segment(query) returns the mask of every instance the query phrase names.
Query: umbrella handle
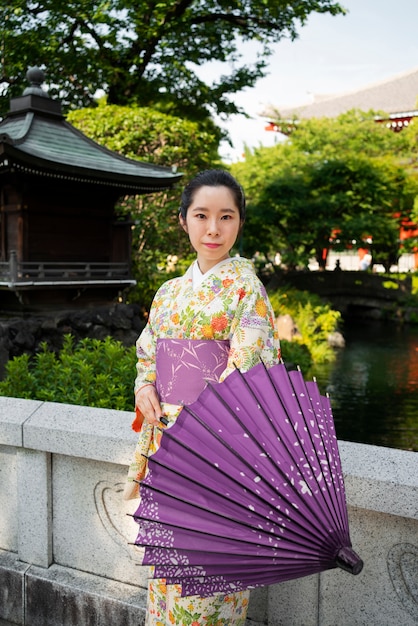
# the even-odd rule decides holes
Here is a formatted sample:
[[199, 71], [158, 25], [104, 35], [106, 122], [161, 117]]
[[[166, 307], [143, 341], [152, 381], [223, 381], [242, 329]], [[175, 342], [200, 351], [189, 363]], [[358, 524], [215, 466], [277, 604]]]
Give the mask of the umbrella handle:
[[335, 561], [337, 566], [346, 571], [354, 575], [358, 575], [362, 571], [363, 567], [363, 562], [357, 554], [351, 547], [346, 546], [341, 548], [337, 554]]

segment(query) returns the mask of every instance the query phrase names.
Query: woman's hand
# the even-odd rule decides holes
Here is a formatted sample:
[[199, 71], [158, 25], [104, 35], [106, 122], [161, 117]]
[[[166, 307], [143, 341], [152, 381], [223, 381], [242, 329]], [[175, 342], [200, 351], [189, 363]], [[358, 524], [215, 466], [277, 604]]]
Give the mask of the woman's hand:
[[144, 417], [144, 421], [154, 426], [161, 426], [160, 419], [162, 415], [161, 407], [158, 395], [154, 385], [148, 384], [138, 390], [135, 395], [136, 399], [136, 406]]

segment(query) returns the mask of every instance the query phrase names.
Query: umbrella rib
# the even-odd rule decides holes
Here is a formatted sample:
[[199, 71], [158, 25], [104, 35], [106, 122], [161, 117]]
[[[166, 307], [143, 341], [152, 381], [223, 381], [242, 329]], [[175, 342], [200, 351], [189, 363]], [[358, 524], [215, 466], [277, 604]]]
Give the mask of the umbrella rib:
[[[242, 372], [238, 368], [237, 370], [245, 385], [255, 401], [259, 405], [265, 416], [271, 424], [278, 436], [282, 435], [277, 430], [273, 420], [270, 417], [261, 402], [261, 398], [257, 397]], [[215, 389], [209, 382], [208, 386], [214, 394], [224, 406], [235, 418], [242, 428], [247, 429], [240, 419], [218, 392]], [[319, 487], [313, 467], [307, 454], [302, 445], [299, 445], [300, 448], [304, 455], [305, 459], [309, 466], [321, 494], [321, 499], [327, 504], [322, 491]], [[275, 470], [279, 472], [282, 477], [288, 482], [289, 486], [299, 498], [299, 493], [289, 478], [284, 472], [280, 466], [273, 462]], [[283, 408], [285, 410], [282, 400], [271, 377], [265, 364], [261, 362], [275, 393]], [[325, 532], [328, 537], [329, 531], [326, 525], [319, 516], [315, 516], [317, 520], [322, 526]], [[250, 465], [231, 448], [235, 455], [249, 467], [253, 469]], [[212, 432], [210, 428], [195, 414], [194, 415], [206, 428]], [[261, 445], [256, 441], [257, 445], [264, 454], [267, 454]], [[296, 392], [295, 397], [299, 407], [301, 408]], [[295, 430], [296, 436], [300, 441], [299, 434]], [[188, 406], [183, 407], [190, 412], [191, 412]], [[297, 466], [297, 460], [292, 457], [295, 464]], [[272, 459], [269, 453], [267, 458]], [[330, 510], [327, 505], [328, 513]], [[215, 434], [218, 439], [222, 440]], [[314, 526], [317, 532], [317, 527]]]
[[[186, 530], [198, 533], [200, 537], [202, 536], [206, 536], [210, 538], [223, 538], [227, 539], [229, 543], [235, 543], [239, 545], [258, 546], [260, 549], [269, 550], [275, 549], [270, 546], [262, 544], [258, 541], [251, 541], [247, 539], [237, 539], [229, 535], [223, 536], [218, 533], [210, 532], [206, 530], [185, 529], [184, 525], [155, 520], [151, 520], [147, 517], [143, 516], [140, 514], [134, 514], [133, 516], [135, 520], [142, 520], [156, 525], [160, 525], [164, 527], [164, 529], [175, 529]], [[180, 552], [189, 552], [189, 551], [205, 553], [216, 553], [220, 550], [212, 549], [214, 550], [205, 549], [179, 548], [174, 548]], [[147, 546], [160, 549], [172, 549], [172, 546], [164, 546], [156, 544], [155, 542], [151, 544], [141, 541], [142, 542], [134, 545]], [[249, 556], [244, 551], [241, 556]], [[300, 543], [302, 547], [306, 548], [306, 544]], [[280, 537], [275, 534], [276, 539], [280, 539]], [[216, 544], [214, 541], [213, 545], [215, 548]], [[335, 554], [333, 550], [331, 554]], [[265, 553], [262, 557], [266, 557]], [[313, 556], [317, 554], [314, 552]]]
[[[348, 517], [341, 511], [341, 507], [337, 508], [337, 501], [339, 505], [342, 503], [338, 494], [343, 494], [345, 500], [345, 491], [344, 480], [342, 474], [342, 469], [340, 466], [340, 471], [336, 468], [336, 472], [332, 471], [330, 463], [328, 459], [328, 463], [330, 468], [330, 477], [334, 488], [334, 492], [336, 496], [336, 502], [332, 497], [331, 500], [335, 514], [338, 519], [341, 528], [346, 532], [348, 528]], [[332, 448], [334, 457], [334, 463], [338, 462], [339, 456], [338, 440], [337, 439], [334, 426], [334, 434], [330, 433], [328, 429], [327, 429], [329, 437], [335, 439], [335, 444], [332, 444]], [[319, 428], [319, 432], [324, 450], [327, 450], [326, 443], [324, 439], [323, 429]], [[316, 398], [317, 402], [320, 402], [321, 407], [326, 419], [327, 413], [323, 409], [323, 404], [320, 396]], [[324, 420], [328, 427], [328, 421], [333, 425], [332, 411], [330, 414], [330, 420]], [[312, 402], [311, 393], [306, 387], [310, 399]], [[316, 385], [314, 390], [317, 390]]]
[[[224, 446], [242, 463], [246, 465], [253, 473], [255, 468], [245, 459], [227, 442], [203, 420], [187, 405], [182, 408], [193, 417]], [[317, 538], [318, 534], [318, 528], [305, 518], [299, 512], [297, 508], [293, 507], [294, 514], [301, 515], [304, 523], [300, 523], [286, 515], [292, 521], [305, 531], [308, 530], [313, 537]], [[299, 493], [295, 487], [283, 471], [281, 467], [277, 465], [268, 453], [256, 442], [259, 448], [266, 456], [273, 465], [274, 470], [278, 472], [286, 482], [295, 495], [299, 498]], [[219, 400], [247, 433], [248, 431], [247, 427], [241, 421], [232, 409], [216, 391], [211, 383], [207, 383], [210, 390]], [[180, 440], [175, 438], [170, 429], [165, 432], [165, 436], [168, 434], [180, 445], [212, 467], [211, 463], [201, 456], [192, 448], [186, 445]], [[266, 481], [265, 483], [273, 494], [277, 497], [278, 493], [275, 487]], [[217, 469], [235, 483], [241, 485], [233, 477], [222, 470], [219, 466]], [[255, 492], [252, 492], [255, 497], [263, 502], [265, 501]], [[307, 528], [307, 523], [310, 524], [314, 532], [310, 532]], [[329, 535], [328, 529], [324, 526], [325, 536]]]
[[[301, 532], [299, 532], [286, 525], [286, 533], [291, 533], [303, 539], [309, 534], [310, 540], [315, 542], [319, 545], [323, 545], [318, 536], [318, 528], [304, 518], [302, 514], [295, 508], [292, 512], [302, 518], [300, 522], [285, 511], [280, 509], [280, 514], [289, 522], [291, 522], [299, 528]], [[201, 456], [197, 451], [182, 440], [175, 437], [171, 428], [164, 432], [164, 438], [168, 436], [182, 448], [202, 461], [211, 468], [213, 467], [212, 463], [204, 457]], [[181, 477], [183, 476], [181, 472], [172, 467], [165, 465], [158, 457], [158, 452], [148, 457], [148, 461], [151, 472], [153, 463]], [[217, 433], [212, 431], [202, 419], [186, 406], [187, 412], [201, 423], [210, 432], [218, 438]], [[217, 471], [241, 488], [242, 484], [221, 468], [218, 465]], [[154, 485], [147, 483], [147, 477], [141, 482], [141, 489], [158, 489]], [[252, 495], [263, 504], [267, 503], [258, 493], [253, 491]], [[201, 484], [190, 475], [187, 479], [199, 486]], [[277, 493], [274, 487], [266, 483], [273, 494], [277, 497]], [[207, 485], [205, 483], [205, 489], [215, 493], [219, 493]], [[234, 503], [247, 511], [244, 505], [238, 502]], [[252, 466], [248, 463], [248, 467], [253, 470]], [[264, 519], [262, 515], [257, 513], [260, 518]], [[311, 526], [312, 530], [308, 527], [308, 523]], [[180, 501], [176, 496], [172, 496]], [[164, 493], [163, 489], [159, 490]], [[252, 513], [256, 513], [255, 509]]]
[[[208, 511], [226, 520], [234, 522], [237, 521], [220, 512], [199, 504], [171, 494], [168, 495], [172, 499], [190, 505], [204, 512]], [[241, 519], [239, 524], [267, 537], [271, 538], [272, 534], [271, 530], [267, 530], [256, 527], [249, 523]], [[297, 532], [293, 529], [286, 526], [285, 529], [286, 535], [291, 534], [306, 541], [300, 541], [294, 539], [295, 543], [302, 546], [306, 546], [307, 540], [306, 535]], [[166, 495], [166, 492], [160, 487], [151, 484], [143, 483], [142, 488]], [[144, 519], [153, 522], [161, 523], [161, 521], [136, 513], [132, 516], [136, 519]], [[323, 548], [323, 544], [317, 536], [312, 535], [309, 541], [311, 543], [316, 543], [319, 547]], [[184, 522], [183, 525], [177, 525], [170, 523], [171, 526], [185, 529]], [[239, 503], [234, 503], [247, 512], [249, 511]], [[216, 492], [205, 485], [205, 489], [214, 493]], [[289, 516], [284, 514], [288, 521], [294, 521]], [[257, 516], [265, 521], [265, 519], [261, 514], [256, 514]], [[229, 540], [230, 535], [225, 534], [224, 537]], [[274, 534], [275, 537], [282, 538], [279, 534]], [[196, 484], [199, 485], [198, 481], [190, 480]], [[214, 536], [223, 536], [218, 533]], [[179, 475], [181, 475], [177, 472], [173, 472]], [[250, 512], [254, 514], [255, 510]], [[206, 533], [211, 535], [214, 533]], [[298, 526], [303, 527], [298, 524]]]
[[[167, 530], [174, 529], [187, 530], [198, 534], [200, 537], [205, 536], [209, 538], [218, 538], [223, 536], [217, 533], [201, 529], [197, 530], [193, 529], [187, 529], [179, 523], [177, 524], [163, 521], [153, 520], [139, 514], [134, 513], [133, 517], [140, 524], [140, 520], [151, 523], [154, 526], [160, 526]], [[198, 552], [196, 553], [207, 554], [219, 553], [216, 542], [213, 542], [213, 549], [205, 548], [180, 548], [176, 546], [166, 546], [156, 543], [157, 539], [153, 544], [141, 539], [140, 543], [133, 543], [143, 547], [148, 547], [160, 550], [175, 550], [179, 553]], [[251, 541], [247, 539], [237, 538], [228, 535], [222, 538], [228, 539], [228, 543], [234, 543], [240, 546], [246, 545], [249, 546], [255, 546], [264, 551], [280, 550], [284, 551], [289, 550], [288, 547], [282, 547], [260, 544], [260, 541]], [[266, 554], [256, 555], [242, 551], [244, 552], [234, 552], [234, 556], [243, 556], [257, 560], [265, 558], [270, 558]], [[298, 559], [303, 562], [303, 557], [307, 556], [309, 560], [321, 560], [321, 555], [314, 551], [310, 553], [304, 551]], [[324, 552], [322, 555], [322, 561], [332, 561], [334, 558], [334, 550], [329, 551], [330, 557], [326, 558]], [[280, 559], [281, 555], [277, 553], [273, 558]], [[306, 544], [298, 544], [305, 548]], [[275, 536], [276, 539], [282, 539], [278, 536]], [[225, 550], [219, 554], [225, 554]]]
[[[324, 503], [329, 514], [331, 515], [331, 519], [335, 522], [335, 519], [322, 490], [320, 486], [310, 459], [304, 447], [298, 432], [295, 428], [292, 428], [298, 440], [300, 450], [303, 454], [318, 488], [318, 493], [320, 493], [322, 502]], [[303, 420], [313, 448], [315, 449], [315, 445], [308, 427], [307, 426], [305, 416], [296, 390], [292, 381], [289, 376], [288, 380], [294, 392], [294, 397], [300, 410], [300, 414]], [[262, 362], [264, 370], [270, 382], [276, 396], [285, 412], [289, 415], [272, 378], [265, 364]], [[240, 370], [238, 370], [247, 388], [255, 400], [261, 405], [263, 398], [257, 397]], [[262, 406], [263, 411], [273, 427], [278, 436], [282, 435], [277, 430], [273, 420], [271, 420], [268, 414]], [[326, 532], [327, 528], [322, 519], [317, 515], [317, 521], [321, 524]], [[326, 517], [326, 512], [320, 502], [318, 502], [322, 512]], [[298, 461], [292, 456], [295, 465], [298, 465]], [[292, 446], [288, 446], [288, 451], [292, 450]]]
[[[330, 498], [332, 504], [331, 508], [328, 501], [324, 496], [314, 472], [314, 470], [308, 459], [312, 473], [318, 485], [319, 491], [330, 515], [336, 526], [345, 533], [346, 529], [344, 524], [335, 506], [335, 499], [331, 497]], [[335, 495], [337, 493], [335, 489], [336, 486], [333, 468], [331, 466], [328, 455], [326, 455], [329, 472]], [[313, 447], [315, 448], [315, 444], [313, 440], [312, 435], [308, 427], [303, 409], [298, 400], [308, 436]], [[302, 377], [302, 381], [305, 392], [305, 397], [309, 398], [310, 405], [314, 415], [315, 415], [315, 410], [312, 404], [312, 400], [308, 389], [305, 382]], [[323, 429], [318, 426], [318, 432], [325, 454], [327, 449], [326, 443], [324, 439]], [[324, 481], [328, 494], [331, 496], [330, 486], [324, 476]], [[297, 393], [292, 381], [293, 386], [297, 397]]]

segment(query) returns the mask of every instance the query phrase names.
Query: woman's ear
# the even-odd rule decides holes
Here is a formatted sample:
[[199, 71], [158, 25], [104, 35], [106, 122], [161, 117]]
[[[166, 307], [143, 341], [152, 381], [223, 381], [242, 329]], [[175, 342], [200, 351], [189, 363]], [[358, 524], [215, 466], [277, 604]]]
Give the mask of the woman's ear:
[[186, 233], [188, 233], [187, 223], [186, 221], [180, 213], [179, 215], [179, 220], [180, 224]]

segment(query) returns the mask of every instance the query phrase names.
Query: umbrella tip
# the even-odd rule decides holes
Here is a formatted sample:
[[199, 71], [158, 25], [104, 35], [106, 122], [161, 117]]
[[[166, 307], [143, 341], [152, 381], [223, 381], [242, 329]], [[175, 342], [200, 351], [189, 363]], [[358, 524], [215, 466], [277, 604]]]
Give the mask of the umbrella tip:
[[346, 546], [340, 549], [336, 557], [336, 565], [354, 575], [358, 575], [362, 571], [364, 563], [354, 550], [350, 547]]

